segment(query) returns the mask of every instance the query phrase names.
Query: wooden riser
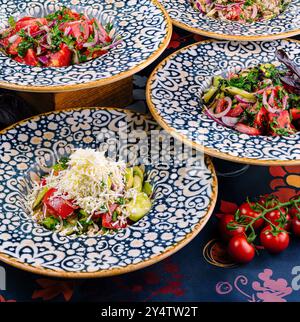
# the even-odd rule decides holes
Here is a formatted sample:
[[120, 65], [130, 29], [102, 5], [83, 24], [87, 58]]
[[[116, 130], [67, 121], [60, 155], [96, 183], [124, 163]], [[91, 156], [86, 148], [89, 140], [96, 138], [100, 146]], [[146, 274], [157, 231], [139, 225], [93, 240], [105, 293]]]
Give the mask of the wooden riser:
[[22, 92], [15, 92], [35, 109], [37, 113], [40, 113], [55, 110], [60, 110], [68, 108], [85, 107], [115, 107], [122, 108], [132, 103], [133, 97], [133, 80], [131, 76], [127, 78], [111, 84], [99, 87], [69, 92], [53, 93], [44, 93]]

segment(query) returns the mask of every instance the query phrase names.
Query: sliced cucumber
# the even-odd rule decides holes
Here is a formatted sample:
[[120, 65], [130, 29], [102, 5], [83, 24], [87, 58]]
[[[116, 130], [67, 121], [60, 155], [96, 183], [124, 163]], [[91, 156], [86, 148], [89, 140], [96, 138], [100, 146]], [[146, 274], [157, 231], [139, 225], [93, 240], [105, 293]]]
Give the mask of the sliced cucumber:
[[139, 192], [143, 191], [142, 190], [143, 180], [140, 176], [136, 175], [134, 175], [133, 180], [133, 188], [135, 189]]
[[233, 87], [226, 87], [224, 91], [234, 96], [237, 95], [238, 95], [254, 102], [256, 101], [256, 97], [255, 94], [251, 93], [248, 92], [239, 88]]
[[125, 186], [127, 190], [131, 188], [132, 188], [133, 184], [133, 168], [126, 168], [125, 173], [125, 178], [126, 184]]
[[59, 220], [53, 216], [49, 216], [51, 217], [45, 217], [47, 218], [43, 219], [42, 224], [44, 227], [50, 230], [54, 230], [59, 223]]
[[43, 199], [45, 195], [49, 189], [48, 187], [43, 187], [43, 189], [39, 192], [33, 205], [33, 210], [34, 210], [39, 206]]
[[152, 205], [148, 195], [142, 192], [136, 196], [135, 200], [133, 200], [128, 204], [127, 209], [127, 210], [129, 214], [129, 219], [135, 222], [139, 220], [146, 214], [150, 211]]
[[151, 184], [150, 183], [146, 181], [143, 186], [143, 192], [147, 194], [148, 198], [149, 197], [151, 196], [153, 192], [153, 188]]
[[139, 176], [143, 182], [144, 176], [144, 174], [141, 168], [137, 166], [134, 166], [133, 171], [133, 175], [135, 176]]

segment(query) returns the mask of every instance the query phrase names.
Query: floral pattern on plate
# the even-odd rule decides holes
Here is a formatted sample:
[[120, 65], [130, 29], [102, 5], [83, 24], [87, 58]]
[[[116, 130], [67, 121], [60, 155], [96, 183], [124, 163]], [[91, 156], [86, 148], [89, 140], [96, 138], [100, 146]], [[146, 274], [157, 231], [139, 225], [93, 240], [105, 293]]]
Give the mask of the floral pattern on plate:
[[189, 0], [159, 0], [163, 5], [176, 25], [192, 32], [201, 34], [210, 37], [222, 39], [251, 40], [268, 40], [288, 37], [300, 33], [300, 15], [300, 0], [292, 0], [291, 2], [283, 13], [271, 20], [249, 24], [242, 24], [234, 22], [209, 18], [193, 8]]
[[64, 86], [71, 88], [87, 86], [92, 83], [95, 87], [116, 78], [129, 76], [151, 63], [164, 49], [167, 45], [171, 34], [171, 25], [168, 18], [162, 10], [157, 1], [139, 0], [122, 1], [100, 0], [74, 0], [70, 1], [64, 0], [51, 1], [13, 0], [0, 0], [0, 29], [8, 25], [8, 19], [11, 15], [16, 18], [26, 15], [41, 17], [60, 8], [65, 5], [76, 10], [98, 18], [102, 22], [112, 21], [123, 39], [122, 43], [105, 55], [85, 63], [61, 68], [49, 68], [33, 67], [18, 63], [0, 52], [0, 85], [9, 88], [25, 87], [29, 89], [49, 91], [53, 90], [60, 91], [64, 90]]
[[232, 161], [263, 165], [272, 164], [285, 164], [294, 165], [300, 163], [300, 133], [288, 137], [250, 136], [218, 124], [203, 113], [201, 99], [203, 92], [210, 84], [213, 76], [239, 70], [262, 63], [275, 62], [275, 50], [282, 47], [299, 66], [300, 64], [300, 42], [289, 40], [278, 40], [270, 42], [239, 42], [217, 41], [205, 41], [184, 48], [171, 55], [156, 68], [150, 77], [147, 88], [147, 100], [151, 111], [157, 121], [171, 134], [200, 149], [204, 148], [205, 153]]
[[[0, 148], [3, 152], [0, 157], [0, 258], [6, 262], [38, 273], [68, 277], [85, 277], [111, 275], [126, 272], [152, 264], [181, 248], [200, 231], [210, 216], [216, 201], [217, 185], [214, 169], [209, 159], [199, 158], [192, 167], [184, 163], [175, 163], [174, 151], [168, 163], [164, 159], [147, 164], [147, 171], [154, 186], [155, 196], [152, 209], [142, 220], [115, 234], [100, 236], [63, 236], [41, 227], [28, 216], [24, 203], [26, 193], [34, 180], [47, 172], [47, 166], [53, 165], [59, 157], [68, 154], [72, 149], [80, 147], [98, 148], [107, 142], [111, 148], [113, 142], [106, 136], [110, 133], [114, 133], [117, 140], [120, 128], [124, 134], [130, 135], [136, 130], [150, 131], [160, 129], [151, 118], [138, 114], [111, 109], [107, 110], [93, 108], [62, 111], [38, 116], [22, 122], [2, 132], [0, 139]], [[137, 144], [131, 136], [129, 148], [120, 149], [121, 156], [134, 152]], [[129, 154], [130, 159], [135, 154]]]

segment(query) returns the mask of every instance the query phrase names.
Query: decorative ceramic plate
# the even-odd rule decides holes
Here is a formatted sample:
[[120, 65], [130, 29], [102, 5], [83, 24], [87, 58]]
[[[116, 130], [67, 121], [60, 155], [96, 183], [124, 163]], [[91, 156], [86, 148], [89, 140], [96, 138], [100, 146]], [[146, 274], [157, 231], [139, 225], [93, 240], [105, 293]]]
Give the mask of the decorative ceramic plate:
[[[117, 110], [91, 108], [48, 113], [21, 122], [1, 132], [0, 141], [1, 152], [0, 158], [0, 259], [9, 264], [36, 273], [65, 277], [98, 277], [126, 273], [152, 264], [170, 255], [184, 246], [200, 232], [212, 213], [217, 197], [217, 180], [212, 163], [208, 158], [198, 157], [191, 166], [184, 162], [177, 162], [175, 157], [178, 153], [171, 152], [168, 160], [152, 158], [152, 163], [146, 162], [149, 156], [147, 152], [140, 153], [143, 159], [141, 163], [146, 164], [146, 170], [154, 186], [153, 206], [149, 213], [135, 224], [114, 234], [98, 236], [66, 236], [47, 230], [33, 221], [28, 215], [24, 207], [26, 194], [35, 177], [44, 175], [48, 166], [54, 165], [57, 159], [69, 153], [75, 148], [101, 148], [105, 142], [111, 147], [124, 136], [129, 138], [129, 145], [124, 149], [120, 148], [118, 155], [128, 155], [131, 161], [141, 146], [140, 133], [145, 130], [146, 146], [152, 130], [157, 138], [157, 130], [161, 129], [153, 119], [139, 114]], [[159, 144], [154, 144], [150, 155], [156, 156]]]
[[209, 40], [194, 44], [179, 50], [168, 57], [158, 65], [150, 77], [147, 86], [147, 101], [151, 112], [160, 125], [172, 135], [200, 150], [204, 148], [204, 152], [210, 155], [236, 162], [264, 165], [293, 165], [300, 164], [300, 132], [292, 136], [250, 136], [218, 124], [202, 112], [203, 107], [200, 99], [205, 89], [209, 87], [213, 76], [254, 66], [260, 63], [276, 62], [275, 51], [278, 47], [284, 49], [295, 62], [300, 66], [300, 43], [292, 40], [280, 40], [269, 42], [241, 42], [213, 41]]
[[174, 24], [179, 27], [194, 33], [200, 34], [205, 36], [219, 39], [238, 40], [270, 40], [290, 37], [300, 33], [300, 0], [291, 0], [291, 2], [283, 13], [276, 17], [270, 20], [248, 24], [242, 24], [234, 22], [210, 18], [201, 13], [193, 8], [189, 0], [159, 0], [163, 5], [169, 14]]
[[0, 28], [7, 26], [9, 16], [17, 18], [26, 15], [41, 17], [60, 8], [65, 5], [76, 10], [98, 18], [102, 22], [112, 21], [123, 40], [118, 46], [103, 56], [85, 63], [62, 68], [49, 68], [33, 67], [18, 63], [0, 52], [0, 87], [18, 90], [49, 92], [55, 92], [88, 88], [104, 85], [130, 76], [147, 66], [157, 58], [168, 45], [172, 32], [172, 24], [164, 9], [156, 0], [123, 1], [119, 0], [114, 1], [108, 0], [50, 0], [46, 1], [18, 0], [0, 0]]

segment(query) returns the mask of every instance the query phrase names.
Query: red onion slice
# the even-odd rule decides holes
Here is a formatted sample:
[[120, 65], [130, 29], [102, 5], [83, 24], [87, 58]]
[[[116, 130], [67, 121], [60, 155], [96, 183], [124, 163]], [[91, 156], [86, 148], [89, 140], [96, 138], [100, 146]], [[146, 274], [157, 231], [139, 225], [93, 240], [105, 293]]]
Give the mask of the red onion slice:
[[[214, 116], [214, 118], [218, 118], [217, 119], [227, 115], [230, 110], [232, 106], [232, 102], [231, 98], [227, 97], [225, 97], [224, 100], [226, 100], [228, 105], [226, 109], [223, 112], [219, 113], [216, 114], [212, 109], [209, 110], [210, 114]], [[219, 102], [221, 102], [220, 100]]]
[[278, 113], [278, 110], [271, 107], [268, 102], [267, 99], [267, 91], [264, 91], [263, 96], [263, 104], [269, 113]]
[[8, 38], [9, 43], [14, 43], [19, 37], [19, 35], [17, 34], [14, 35]]
[[238, 123], [239, 119], [238, 117], [223, 116], [221, 119], [224, 124], [229, 127], [233, 127]]

